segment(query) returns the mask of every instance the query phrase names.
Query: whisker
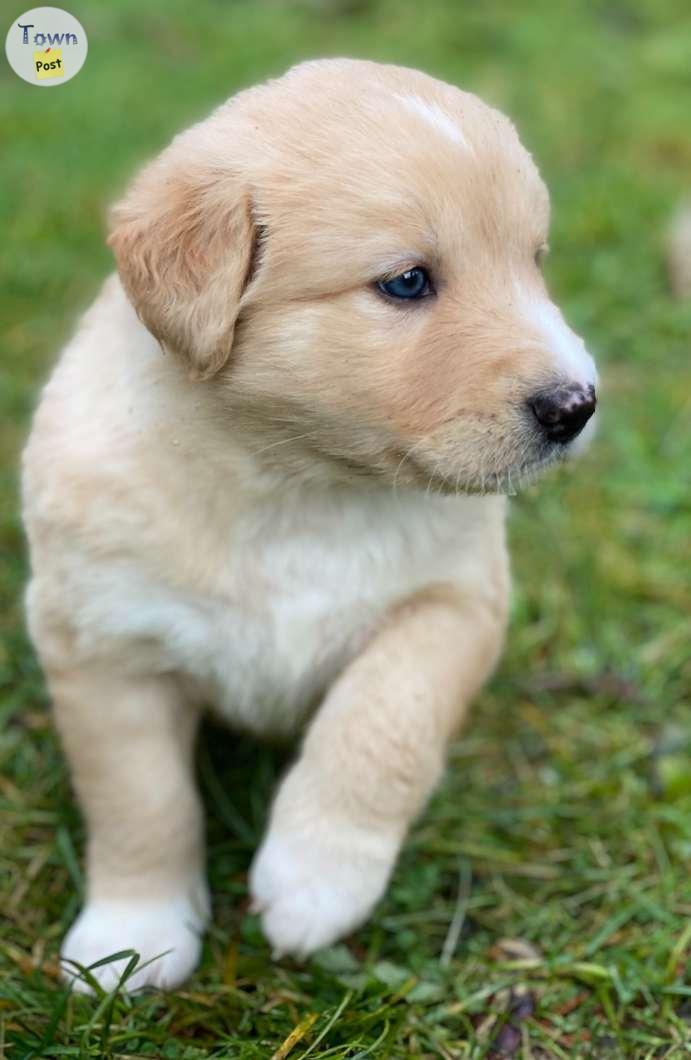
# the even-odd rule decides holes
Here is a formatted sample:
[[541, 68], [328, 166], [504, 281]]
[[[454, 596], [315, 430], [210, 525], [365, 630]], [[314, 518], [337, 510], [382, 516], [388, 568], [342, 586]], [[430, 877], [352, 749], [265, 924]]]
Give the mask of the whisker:
[[267, 451], [283, 445], [298, 441], [315, 435], [320, 432], [316, 429], [311, 431], [274, 442], [267, 445], [251, 453], [252, 456], [258, 456]]
[[404, 462], [409, 458], [417, 447], [421, 444], [424, 439], [420, 439], [407, 449], [400, 461], [395, 472], [392, 484], [392, 490], [395, 495], [397, 491], [397, 479]]

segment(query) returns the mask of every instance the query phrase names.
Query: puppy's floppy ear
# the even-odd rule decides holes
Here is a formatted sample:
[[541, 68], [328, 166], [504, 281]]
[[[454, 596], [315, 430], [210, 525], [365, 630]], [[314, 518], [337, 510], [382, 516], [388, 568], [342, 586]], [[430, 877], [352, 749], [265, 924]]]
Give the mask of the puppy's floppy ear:
[[187, 358], [193, 378], [207, 378], [222, 368], [229, 358], [241, 296], [251, 273], [254, 240], [250, 196], [237, 175], [220, 166], [197, 159], [187, 164], [167, 152], [141, 173], [123, 200], [112, 209], [109, 243], [113, 249], [123, 285], [141, 320], [163, 345]]

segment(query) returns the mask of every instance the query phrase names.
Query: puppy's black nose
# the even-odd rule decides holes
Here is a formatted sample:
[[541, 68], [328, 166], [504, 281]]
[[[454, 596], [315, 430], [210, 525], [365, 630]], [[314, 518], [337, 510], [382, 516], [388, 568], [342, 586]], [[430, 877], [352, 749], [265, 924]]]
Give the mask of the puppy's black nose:
[[596, 406], [595, 390], [593, 386], [584, 387], [573, 384], [559, 386], [551, 390], [542, 392], [531, 400], [529, 404], [536, 419], [550, 441], [565, 444], [572, 440], [578, 435], [592, 415]]

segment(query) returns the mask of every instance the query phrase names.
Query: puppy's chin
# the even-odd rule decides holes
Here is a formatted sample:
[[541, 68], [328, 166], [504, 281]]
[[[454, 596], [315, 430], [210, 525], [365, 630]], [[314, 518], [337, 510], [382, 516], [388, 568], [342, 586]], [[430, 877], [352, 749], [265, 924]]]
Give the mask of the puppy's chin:
[[416, 489], [428, 495], [457, 496], [514, 495], [537, 479], [545, 469], [563, 460], [563, 447], [553, 446], [547, 451], [530, 459], [500, 468], [478, 468], [477, 472], [466, 468], [461, 472], [440, 462], [428, 467], [420, 461], [416, 461], [414, 476], [400, 474], [396, 476], [398, 485]]
[[502, 495], [513, 496], [534, 483], [546, 470], [564, 461], [563, 447], [549, 446], [551, 447], [533, 458], [484, 475], [480, 475], [466, 489], [462, 488], [456, 492], [478, 495]]
[[424, 453], [414, 450], [408, 453], [397, 467], [396, 482], [429, 494], [434, 493], [446, 496], [461, 495], [513, 495], [536, 480], [546, 470], [566, 457], [565, 446], [544, 440], [534, 432], [519, 431], [496, 437], [492, 447], [481, 445], [469, 446], [462, 441], [446, 438], [440, 444], [428, 447]]

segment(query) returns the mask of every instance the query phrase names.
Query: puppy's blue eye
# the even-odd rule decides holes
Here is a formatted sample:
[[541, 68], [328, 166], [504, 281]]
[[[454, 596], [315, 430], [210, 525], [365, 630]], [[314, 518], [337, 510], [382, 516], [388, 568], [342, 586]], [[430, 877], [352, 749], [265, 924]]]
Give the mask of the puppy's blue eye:
[[432, 293], [432, 289], [429, 274], [423, 267], [417, 266], [389, 280], [379, 281], [377, 285], [380, 291], [393, 298], [404, 300], [420, 299]]

